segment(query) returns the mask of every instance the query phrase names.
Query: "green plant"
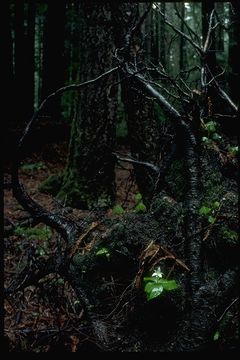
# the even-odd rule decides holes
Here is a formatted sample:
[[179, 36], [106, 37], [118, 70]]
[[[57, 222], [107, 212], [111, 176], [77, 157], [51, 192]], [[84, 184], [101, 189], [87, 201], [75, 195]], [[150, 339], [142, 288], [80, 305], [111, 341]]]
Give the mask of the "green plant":
[[208, 221], [210, 224], [214, 224], [216, 221], [216, 214], [220, 209], [221, 205], [219, 201], [214, 201], [214, 202], [207, 206], [208, 205], [203, 205], [199, 210], [199, 214], [206, 218], [207, 216]]
[[213, 336], [213, 339], [214, 341], [218, 341], [220, 337], [220, 332], [218, 331], [216, 331]]
[[228, 148], [228, 152], [231, 156], [235, 156], [239, 154], [239, 146], [229, 146]]
[[229, 229], [225, 229], [227, 230], [224, 230], [223, 234], [226, 240], [226, 242], [232, 245], [237, 245], [239, 241], [238, 234], [236, 231]]
[[34, 228], [17, 226], [15, 230], [14, 231], [14, 235], [19, 236], [25, 237], [29, 240], [48, 240], [51, 238], [52, 234], [52, 233], [49, 227], [45, 226], [41, 228]]
[[211, 120], [206, 123], [203, 124], [203, 129], [205, 134], [206, 135], [202, 137], [202, 142], [207, 145], [211, 144], [214, 141], [219, 141], [222, 139], [221, 135], [218, 134], [217, 129], [217, 124], [216, 122]]
[[28, 164], [24, 164], [19, 168], [22, 170], [27, 171], [31, 171], [29, 172], [35, 171], [47, 169], [46, 165], [42, 162], [37, 162], [39, 163]]
[[144, 292], [146, 293], [147, 299], [148, 301], [160, 296], [162, 293], [171, 291], [176, 289], [180, 287], [179, 286], [176, 282], [175, 280], [167, 280], [167, 279], [163, 277], [163, 274], [160, 268], [161, 267], [159, 267], [155, 269], [150, 277], [144, 277]]
[[140, 202], [140, 203], [136, 205], [135, 210], [136, 213], [142, 213], [146, 212], [146, 207], [144, 203], [142, 202]]
[[106, 257], [108, 260], [110, 256], [110, 254], [109, 250], [105, 247], [101, 247], [96, 253], [96, 256]]
[[113, 214], [118, 215], [120, 215], [124, 213], [125, 211], [121, 205], [116, 205], [115, 207], [114, 205], [113, 211], [112, 209]]
[[145, 210], [147, 210], [145, 205], [142, 200], [142, 196], [141, 193], [137, 193], [135, 196], [135, 199], [137, 203], [134, 209], [135, 212], [138, 213], [143, 213], [147, 211]]

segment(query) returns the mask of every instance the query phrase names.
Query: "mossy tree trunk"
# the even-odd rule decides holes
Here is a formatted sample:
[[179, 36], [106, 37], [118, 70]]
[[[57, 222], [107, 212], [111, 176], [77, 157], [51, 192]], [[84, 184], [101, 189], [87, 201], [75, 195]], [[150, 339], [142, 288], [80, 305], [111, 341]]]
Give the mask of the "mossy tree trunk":
[[[69, 150], [68, 161], [63, 178], [63, 182], [58, 197], [71, 206], [79, 208], [107, 207], [111, 205], [114, 199], [115, 190], [114, 161], [112, 154], [115, 138], [115, 123], [116, 105], [115, 88], [111, 86], [116, 79], [111, 75], [88, 87], [79, 94], [78, 112], [73, 120]], [[111, 70], [113, 58], [112, 53], [113, 47], [112, 37], [111, 14], [109, 4], [97, 4], [97, 2], [92, 2], [82, 1], [80, 5], [80, 29], [81, 33], [80, 46], [80, 82], [84, 82], [93, 78], [110, 69]]]
[[[125, 79], [123, 74], [123, 80], [121, 84], [122, 98], [127, 116], [127, 122], [131, 151], [132, 156], [137, 160], [150, 162], [154, 164], [158, 164], [160, 138], [159, 135], [159, 127], [153, 101], [146, 98], [138, 91], [133, 88], [131, 79]], [[126, 35], [131, 27], [143, 13], [146, 7], [141, 4], [131, 3], [120, 3], [122, 4], [113, 5], [112, 8], [114, 19], [114, 25], [115, 41], [116, 47], [120, 49], [124, 46], [126, 39]], [[147, 168], [135, 164], [134, 168], [137, 182], [139, 189], [142, 194], [144, 202], [149, 206], [151, 201], [157, 175]], [[134, 64], [137, 71], [145, 67], [143, 45], [143, 38], [141, 32], [137, 30], [132, 39], [129, 57], [131, 62]]]
[[[64, 85], [65, 76], [64, 75], [66, 69], [65, 64], [64, 33], [65, 35], [66, 7], [66, 1], [64, 0], [59, 2], [56, 9], [56, 4], [52, 1], [47, 1], [47, 9], [43, 35], [43, 52], [42, 75], [42, 84], [41, 95], [42, 99], [46, 98], [47, 96], [58, 88]], [[61, 119], [61, 101], [59, 97], [57, 97], [45, 107], [46, 114], [50, 115], [56, 123]]]

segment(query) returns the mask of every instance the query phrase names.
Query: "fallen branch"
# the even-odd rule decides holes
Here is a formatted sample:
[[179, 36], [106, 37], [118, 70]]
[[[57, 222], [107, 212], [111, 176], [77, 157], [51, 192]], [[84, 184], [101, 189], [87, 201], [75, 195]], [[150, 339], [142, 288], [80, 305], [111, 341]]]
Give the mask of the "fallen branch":
[[113, 152], [112, 154], [116, 157], [116, 159], [120, 161], [127, 162], [135, 164], [142, 166], [145, 166], [149, 168], [158, 174], [160, 172], [160, 168], [157, 166], [148, 162], [142, 161], [141, 161], [134, 159], [126, 157], [121, 156], [116, 153]]

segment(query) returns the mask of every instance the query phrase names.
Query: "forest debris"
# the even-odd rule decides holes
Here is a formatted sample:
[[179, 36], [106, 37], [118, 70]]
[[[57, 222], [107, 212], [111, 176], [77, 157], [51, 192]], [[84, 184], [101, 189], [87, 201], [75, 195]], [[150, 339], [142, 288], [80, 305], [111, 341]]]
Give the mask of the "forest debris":
[[72, 258], [73, 256], [77, 251], [78, 250], [83, 239], [86, 238], [89, 233], [101, 223], [99, 222], [93, 222], [90, 226], [79, 238], [75, 244], [72, 248], [69, 253], [69, 258]]

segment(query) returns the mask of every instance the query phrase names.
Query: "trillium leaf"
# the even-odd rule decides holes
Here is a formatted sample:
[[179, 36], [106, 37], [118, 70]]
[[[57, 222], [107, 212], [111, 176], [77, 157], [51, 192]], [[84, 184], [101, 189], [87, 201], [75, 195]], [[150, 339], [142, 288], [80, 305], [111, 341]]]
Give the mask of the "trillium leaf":
[[179, 286], [176, 282], [175, 280], [164, 280], [160, 279], [162, 280], [158, 280], [158, 284], [162, 285], [163, 289], [167, 291], [175, 290], [175, 289], [179, 288]]

